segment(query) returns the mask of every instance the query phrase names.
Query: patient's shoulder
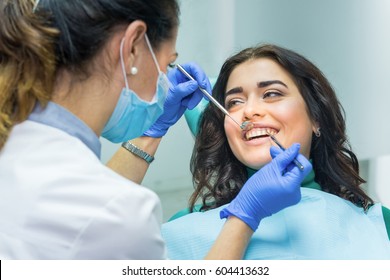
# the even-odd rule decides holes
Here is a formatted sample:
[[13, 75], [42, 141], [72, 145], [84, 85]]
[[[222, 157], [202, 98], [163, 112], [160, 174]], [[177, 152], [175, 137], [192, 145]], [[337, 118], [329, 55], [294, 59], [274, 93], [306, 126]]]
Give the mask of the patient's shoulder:
[[[190, 210], [190, 208], [186, 208], [184, 209], [183, 209], [174, 214], [168, 221], [172, 221], [179, 218], [191, 213]], [[193, 211], [191, 212], [201, 212], [201, 206], [203, 205], [197, 204], [199, 205], [195, 205]]]

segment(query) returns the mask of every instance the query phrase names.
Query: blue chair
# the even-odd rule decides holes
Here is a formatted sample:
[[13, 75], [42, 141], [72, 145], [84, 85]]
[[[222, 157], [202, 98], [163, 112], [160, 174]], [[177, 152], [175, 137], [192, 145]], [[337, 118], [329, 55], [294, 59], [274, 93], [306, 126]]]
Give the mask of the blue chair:
[[[210, 102], [204, 98], [201, 101], [194, 109], [190, 110], [186, 110], [184, 114], [185, 116], [186, 121], [190, 129], [192, 134], [195, 137], [197, 135], [199, 127], [199, 123], [200, 117], [202, 113], [208, 104]], [[213, 87], [216, 81], [216, 78], [210, 78], [210, 82], [212, 86]]]

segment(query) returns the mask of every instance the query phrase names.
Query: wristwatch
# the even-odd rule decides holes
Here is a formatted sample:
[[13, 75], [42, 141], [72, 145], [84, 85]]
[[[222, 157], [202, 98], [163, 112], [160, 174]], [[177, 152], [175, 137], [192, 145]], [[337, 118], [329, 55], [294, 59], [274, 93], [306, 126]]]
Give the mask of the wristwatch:
[[154, 158], [153, 156], [147, 153], [133, 144], [129, 141], [122, 143], [122, 147], [129, 151], [135, 155], [143, 159], [149, 164], [152, 162], [153, 162]]

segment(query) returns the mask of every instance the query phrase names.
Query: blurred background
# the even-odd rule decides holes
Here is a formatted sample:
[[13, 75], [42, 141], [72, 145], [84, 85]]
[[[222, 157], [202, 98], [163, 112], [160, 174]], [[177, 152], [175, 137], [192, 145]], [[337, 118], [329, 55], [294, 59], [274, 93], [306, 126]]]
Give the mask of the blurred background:
[[[390, 60], [390, 1], [385, 0], [230, 0], [181, 0], [181, 21], [177, 45], [179, 54], [178, 63], [193, 61], [199, 64], [211, 78], [216, 77], [225, 59], [241, 49], [261, 43], [272, 43], [294, 50], [308, 58], [320, 68], [331, 82], [346, 112], [347, 130], [352, 147], [361, 164], [361, 175], [368, 181], [365, 187], [373, 198], [390, 208], [390, 177], [386, 173], [390, 168], [390, 131], [389, 116], [390, 92], [389, 88]], [[165, 136], [142, 184], [158, 193], [162, 200], [165, 221], [173, 214], [187, 206], [188, 198], [193, 189], [189, 166], [194, 140], [183, 117]], [[102, 161], [106, 162], [119, 147], [103, 139]]]

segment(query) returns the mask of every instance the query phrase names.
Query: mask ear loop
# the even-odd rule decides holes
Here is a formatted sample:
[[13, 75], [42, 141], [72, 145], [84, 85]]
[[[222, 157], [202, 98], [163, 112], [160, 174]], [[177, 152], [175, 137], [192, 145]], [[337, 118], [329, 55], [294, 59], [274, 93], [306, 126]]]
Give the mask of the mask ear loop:
[[[152, 56], [152, 57], [157, 68], [159, 74], [163, 73], [162, 72], [160, 69], [158, 62], [151, 45], [147, 35], [145, 32], [145, 39]], [[169, 80], [166, 75], [163, 75], [163, 78], [168, 87], [168, 88], [172, 86], [171, 82]]]
[[128, 81], [127, 79], [127, 75], [124, 62], [123, 55], [124, 38], [123, 38], [120, 45], [120, 58], [122, 70], [125, 82], [126, 89], [129, 89]]
[[[168, 89], [171, 87], [171, 83], [167, 77], [160, 69], [158, 62], [151, 45], [147, 35], [145, 32], [145, 39], [152, 56], [154, 62], [157, 68], [159, 76], [162, 76], [165, 83], [166, 84]], [[157, 98], [156, 96], [153, 98]]]
[[161, 71], [159, 65], [153, 50], [151, 46], [150, 42], [146, 33], [145, 34], [145, 39], [147, 44], [152, 56], [154, 62], [157, 68], [159, 74]]

